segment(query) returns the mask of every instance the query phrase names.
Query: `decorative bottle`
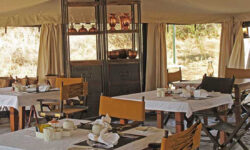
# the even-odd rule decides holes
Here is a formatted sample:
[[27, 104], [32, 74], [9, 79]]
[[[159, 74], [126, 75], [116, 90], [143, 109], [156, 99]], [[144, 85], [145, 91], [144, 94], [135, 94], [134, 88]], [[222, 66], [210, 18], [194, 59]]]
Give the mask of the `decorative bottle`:
[[207, 75], [210, 77], [212, 77], [214, 73], [213, 64], [212, 66], [212, 61], [210, 61], [208, 62]]

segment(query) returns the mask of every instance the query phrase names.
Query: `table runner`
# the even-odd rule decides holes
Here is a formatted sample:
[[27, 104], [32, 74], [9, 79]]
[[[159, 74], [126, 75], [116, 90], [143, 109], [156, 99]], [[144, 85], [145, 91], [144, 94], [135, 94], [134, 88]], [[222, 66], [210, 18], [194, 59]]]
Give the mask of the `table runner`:
[[223, 105], [228, 104], [229, 107], [231, 107], [233, 103], [233, 100], [230, 94], [219, 94], [218, 96], [214, 97], [210, 97], [206, 99], [202, 100], [193, 100], [177, 99], [172, 96], [164, 97], [157, 97], [156, 95], [156, 91], [148, 91], [150, 92], [145, 92], [132, 94], [119, 96], [113, 98], [128, 100], [142, 101], [142, 96], [146, 97], [145, 98], [145, 109], [148, 110], [154, 110], [172, 112], [184, 112], [188, 118], [192, 116], [193, 112], [194, 112], [211, 108], [216, 107]]

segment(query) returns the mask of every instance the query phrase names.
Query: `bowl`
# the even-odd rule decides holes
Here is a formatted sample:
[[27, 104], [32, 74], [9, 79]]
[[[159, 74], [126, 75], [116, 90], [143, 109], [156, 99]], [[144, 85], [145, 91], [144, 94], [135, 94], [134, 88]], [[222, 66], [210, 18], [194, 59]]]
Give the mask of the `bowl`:
[[109, 51], [108, 54], [108, 58], [113, 59], [117, 59], [119, 56], [119, 51]]
[[137, 55], [137, 51], [132, 50], [128, 50], [127, 53], [127, 54], [130, 60], [131, 59], [135, 59]]
[[126, 59], [127, 57], [127, 50], [125, 49], [121, 49], [117, 51], [119, 51], [119, 58], [122, 59]]

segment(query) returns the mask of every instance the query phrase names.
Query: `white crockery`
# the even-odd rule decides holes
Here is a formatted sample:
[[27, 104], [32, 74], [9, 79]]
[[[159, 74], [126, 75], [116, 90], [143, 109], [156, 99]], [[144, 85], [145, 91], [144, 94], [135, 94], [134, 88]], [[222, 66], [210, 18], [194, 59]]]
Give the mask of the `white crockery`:
[[74, 122], [70, 120], [65, 120], [63, 123], [63, 129], [66, 129], [70, 130], [75, 129]]
[[47, 127], [43, 129], [44, 136], [44, 140], [47, 141], [45, 142], [52, 141], [54, 137], [54, 129], [51, 127]]

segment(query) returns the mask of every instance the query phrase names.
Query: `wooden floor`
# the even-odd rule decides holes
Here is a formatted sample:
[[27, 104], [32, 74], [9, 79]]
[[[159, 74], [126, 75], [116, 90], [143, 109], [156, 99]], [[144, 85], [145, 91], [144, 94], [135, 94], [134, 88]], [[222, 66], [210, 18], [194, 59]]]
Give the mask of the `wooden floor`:
[[[9, 133], [10, 131], [9, 124], [9, 120], [6, 118], [0, 118], [0, 134]], [[203, 135], [205, 135], [203, 132], [202, 135], [200, 150], [212, 150], [212, 143], [207, 141], [210, 139], [209, 138]], [[156, 116], [152, 114], [151, 115], [147, 115], [147, 120], [145, 121], [145, 125], [154, 126], [156, 126]], [[168, 123], [164, 128], [170, 130], [172, 133], [175, 132], [175, 123], [174, 119], [170, 119]], [[247, 145], [249, 148], [250, 150], [250, 130], [243, 138], [243, 140]], [[237, 146], [234, 146], [233, 150], [241, 150], [241, 147], [239, 145], [235, 145]], [[210, 117], [209, 122], [213, 122], [215, 120], [211, 118]], [[41, 120], [44, 122], [45, 122], [45, 120]], [[232, 119], [228, 119], [231, 120], [232, 122]]]

